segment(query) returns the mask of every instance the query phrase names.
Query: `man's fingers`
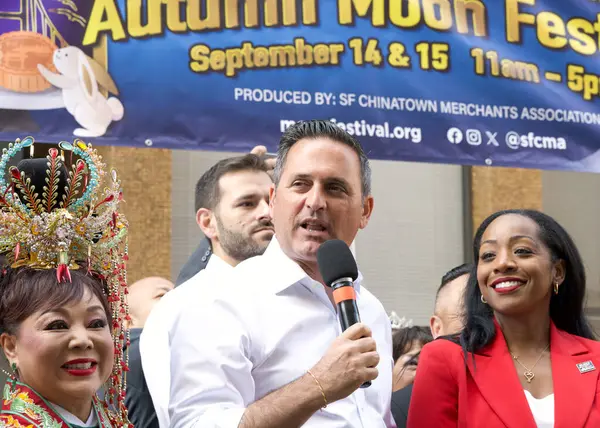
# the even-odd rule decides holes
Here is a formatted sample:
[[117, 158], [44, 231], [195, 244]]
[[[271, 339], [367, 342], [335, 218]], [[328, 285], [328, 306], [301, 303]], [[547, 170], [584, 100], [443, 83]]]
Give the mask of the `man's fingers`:
[[265, 146], [261, 145], [257, 146], [255, 146], [251, 151], [250, 153], [255, 155], [258, 156], [262, 156], [266, 154], [267, 153], [267, 149]]
[[275, 167], [276, 161], [277, 160], [273, 158], [271, 159], [266, 159], [265, 162], [266, 165], [269, 170], [273, 170]]
[[351, 340], [355, 340], [364, 337], [371, 337], [372, 333], [369, 327], [364, 324], [360, 323], [356, 323], [343, 332], [340, 337]]

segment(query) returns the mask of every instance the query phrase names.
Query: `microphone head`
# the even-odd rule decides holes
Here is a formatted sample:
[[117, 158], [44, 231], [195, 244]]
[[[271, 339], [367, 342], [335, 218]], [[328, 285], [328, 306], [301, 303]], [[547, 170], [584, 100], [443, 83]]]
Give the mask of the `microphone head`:
[[342, 278], [349, 277], [354, 281], [358, 278], [358, 270], [356, 262], [347, 244], [341, 240], [335, 239], [324, 242], [317, 250], [317, 259], [319, 270], [324, 281], [327, 286], [331, 287], [332, 283]]

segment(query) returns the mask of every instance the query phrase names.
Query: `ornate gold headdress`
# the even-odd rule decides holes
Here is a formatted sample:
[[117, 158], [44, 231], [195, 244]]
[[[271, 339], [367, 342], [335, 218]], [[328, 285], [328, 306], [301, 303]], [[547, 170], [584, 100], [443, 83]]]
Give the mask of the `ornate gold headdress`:
[[[107, 386], [105, 401], [108, 408], [114, 411], [114, 426], [129, 426], [125, 404], [125, 374], [128, 370], [128, 359], [123, 350], [129, 346], [129, 333], [124, 323], [130, 319], [126, 300], [127, 288], [126, 268], [127, 254], [127, 220], [117, 209], [122, 199], [121, 184], [114, 169], [107, 175], [101, 158], [91, 145], [78, 140], [73, 143], [59, 142], [60, 154], [58, 149], [52, 148], [46, 158], [45, 177], [33, 179], [14, 165], [8, 169], [8, 183], [5, 172], [10, 160], [24, 148], [33, 148], [34, 141], [33, 137], [27, 137], [4, 148], [0, 163], [0, 254], [4, 254], [13, 269], [25, 266], [36, 269], [56, 269], [58, 282], [71, 281], [70, 270], [85, 269], [88, 274], [98, 276], [108, 284], [107, 296], [113, 319], [112, 331], [115, 350], [114, 368]], [[65, 150], [79, 158], [71, 166], [71, 170], [66, 172], [64, 154]], [[34, 182], [45, 183], [37, 188]]]

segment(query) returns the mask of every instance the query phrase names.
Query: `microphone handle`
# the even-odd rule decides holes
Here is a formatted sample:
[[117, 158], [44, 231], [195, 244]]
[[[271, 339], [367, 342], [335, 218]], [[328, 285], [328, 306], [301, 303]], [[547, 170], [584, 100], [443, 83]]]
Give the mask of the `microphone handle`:
[[351, 326], [355, 324], [360, 322], [360, 317], [357, 305], [355, 299], [350, 299], [348, 300], [343, 300], [337, 304], [339, 316], [340, 323], [342, 331], [347, 330]]
[[[348, 300], [343, 300], [337, 304], [341, 328], [343, 332], [344, 331], [353, 325], [360, 322], [360, 317], [357, 305], [355, 299], [350, 299]], [[359, 387], [364, 388], [370, 387], [372, 381], [367, 381]]]

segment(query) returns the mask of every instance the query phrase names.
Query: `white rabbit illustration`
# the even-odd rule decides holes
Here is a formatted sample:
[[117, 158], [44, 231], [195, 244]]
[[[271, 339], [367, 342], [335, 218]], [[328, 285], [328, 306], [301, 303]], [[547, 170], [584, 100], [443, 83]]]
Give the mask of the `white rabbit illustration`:
[[102, 66], [84, 53], [80, 48], [69, 46], [55, 51], [53, 55], [53, 63], [60, 74], [53, 73], [42, 65], [38, 63], [38, 70], [51, 84], [62, 90], [62, 96], [67, 110], [75, 119], [81, 127], [74, 130], [73, 135], [80, 137], [99, 137], [104, 135], [111, 122], [122, 119], [124, 112], [124, 108], [121, 102], [115, 97], [105, 98], [98, 88], [98, 83], [111, 93], [118, 95], [118, 91], [114, 82], [110, 76]]

